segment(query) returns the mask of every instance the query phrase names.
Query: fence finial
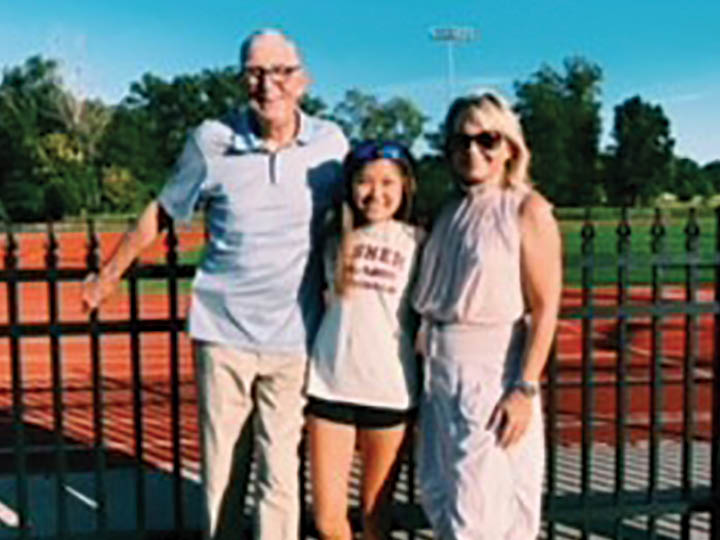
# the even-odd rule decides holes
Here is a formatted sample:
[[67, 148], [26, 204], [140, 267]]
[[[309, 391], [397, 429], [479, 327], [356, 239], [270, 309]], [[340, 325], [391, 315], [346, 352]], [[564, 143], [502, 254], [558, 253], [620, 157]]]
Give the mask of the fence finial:
[[655, 207], [653, 222], [650, 229], [651, 239], [651, 251], [656, 254], [662, 252], [664, 245], [664, 240], [666, 233], [666, 229], [663, 218], [661, 208]]
[[689, 209], [688, 219], [684, 231], [686, 238], [685, 246], [687, 252], [695, 252], [698, 250], [700, 233], [700, 228], [697, 219], [697, 214], [695, 206]]
[[86, 265], [89, 271], [93, 272], [98, 270], [100, 266], [100, 243], [95, 226], [95, 222], [92, 218], [88, 218], [86, 222], [86, 226], [88, 241], [86, 246], [87, 250], [86, 255]]
[[4, 264], [6, 269], [16, 268], [18, 261], [18, 244], [15, 236], [12, 222], [8, 221], [6, 224], [6, 248], [4, 256]]
[[55, 232], [54, 222], [50, 218], [47, 222], [47, 232], [46, 257], [46, 266], [51, 269], [53, 268], [57, 268], [58, 262], [58, 258], [59, 244]]
[[595, 227], [591, 217], [591, 209], [589, 206], [585, 211], [585, 217], [583, 225], [581, 229], [581, 237], [582, 239], [581, 250], [583, 254], [589, 254], [592, 250], [592, 246], [595, 235]]

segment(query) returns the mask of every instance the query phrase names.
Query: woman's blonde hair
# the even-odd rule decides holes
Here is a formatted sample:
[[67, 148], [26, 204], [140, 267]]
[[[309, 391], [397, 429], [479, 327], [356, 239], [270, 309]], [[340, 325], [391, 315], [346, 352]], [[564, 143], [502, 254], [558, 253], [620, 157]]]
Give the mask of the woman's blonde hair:
[[525, 141], [520, 121], [507, 100], [497, 92], [489, 90], [484, 90], [478, 93], [460, 97], [454, 100], [448, 110], [443, 127], [444, 143], [444, 151], [447, 158], [451, 158], [450, 137], [457, 132], [458, 124], [469, 110], [476, 109], [480, 111], [482, 115], [487, 117], [493, 129], [499, 131], [508, 142], [511, 150], [511, 156], [507, 162], [504, 180], [507, 187], [517, 187], [530, 184], [529, 173], [530, 153]]

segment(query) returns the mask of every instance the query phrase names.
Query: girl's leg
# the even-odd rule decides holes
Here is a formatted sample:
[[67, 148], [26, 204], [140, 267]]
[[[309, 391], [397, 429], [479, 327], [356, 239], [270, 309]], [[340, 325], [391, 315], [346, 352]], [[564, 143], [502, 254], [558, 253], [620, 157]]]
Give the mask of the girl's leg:
[[354, 426], [346, 425], [310, 415], [307, 424], [310, 453], [310, 466], [315, 524], [321, 540], [351, 540], [352, 533], [347, 516], [348, 508], [347, 495], [350, 471], [354, 452], [356, 431]]
[[362, 500], [364, 527], [363, 540], [380, 540], [386, 538], [390, 518], [389, 505], [390, 499], [395, 482], [405, 441], [412, 423], [409, 421], [396, 427], [383, 429], [358, 429], [359, 444], [363, 465], [362, 492]]

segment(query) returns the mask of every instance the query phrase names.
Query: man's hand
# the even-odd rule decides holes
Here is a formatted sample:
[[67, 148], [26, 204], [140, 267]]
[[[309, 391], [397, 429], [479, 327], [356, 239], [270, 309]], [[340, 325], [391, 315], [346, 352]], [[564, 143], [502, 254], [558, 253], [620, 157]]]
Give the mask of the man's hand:
[[157, 201], [153, 200], [147, 206], [134, 225], [125, 233], [109, 259], [103, 266], [99, 273], [90, 273], [83, 282], [82, 295], [83, 312], [88, 312], [94, 310], [113, 293], [124, 272], [143, 250], [153, 242], [162, 230], [166, 228], [170, 220], [168, 215]]
[[100, 304], [112, 294], [116, 287], [117, 281], [96, 273], [91, 273], [86, 276], [82, 286], [82, 299], [83, 311], [87, 313], [98, 308]]
[[512, 390], [503, 396], [495, 407], [491, 415], [487, 425], [487, 429], [494, 428], [498, 438], [498, 442], [503, 448], [507, 448], [519, 441], [525, 433], [530, 423], [533, 412], [533, 398], [527, 396], [517, 390]]

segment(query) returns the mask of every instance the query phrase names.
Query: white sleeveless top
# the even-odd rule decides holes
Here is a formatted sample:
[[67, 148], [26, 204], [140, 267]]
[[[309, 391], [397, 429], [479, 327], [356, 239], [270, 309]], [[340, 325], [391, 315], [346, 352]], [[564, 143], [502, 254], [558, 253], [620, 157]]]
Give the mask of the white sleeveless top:
[[409, 286], [415, 272], [418, 247], [418, 231], [412, 226], [395, 220], [378, 224], [371, 224], [355, 230], [350, 240], [351, 276], [346, 291], [341, 297], [335, 294], [334, 281], [337, 240], [331, 243], [326, 253], [324, 264], [330, 296], [330, 302], [317, 335], [310, 361], [307, 390], [308, 395], [322, 399], [358, 405], [398, 409], [407, 409], [415, 405], [418, 392], [418, 376], [412, 336], [412, 315], [409, 304]]
[[522, 289], [520, 270], [520, 243], [519, 214], [520, 206], [530, 192], [530, 187], [509, 188], [479, 185], [471, 187], [464, 197], [450, 202], [439, 215], [424, 250], [419, 276], [413, 295], [413, 306], [422, 316], [434, 322], [457, 324], [487, 324], [510, 323], [521, 317], [526, 310]]

